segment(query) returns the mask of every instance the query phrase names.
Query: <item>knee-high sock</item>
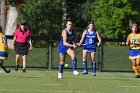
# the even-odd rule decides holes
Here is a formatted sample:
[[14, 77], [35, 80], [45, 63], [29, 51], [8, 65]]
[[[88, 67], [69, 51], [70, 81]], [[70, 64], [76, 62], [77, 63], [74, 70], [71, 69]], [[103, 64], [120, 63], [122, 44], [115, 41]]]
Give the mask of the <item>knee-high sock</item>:
[[133, 65], [133, 69], [136, 75], [139, 75], [139, 71], [138, 67], [134, 67]]
[[72, 61], [72, 65], [73, 71], [76, 70], [76, 66], [77, 64], [76, 59], [73, 59]]
[[87, 71], [87, 61], [86, 60], [84, 61], [83, 62], [84, 71]]
[[95, 60], [92, 64], [92, 69], [93, 73], [96, 73], [96, 64]]
[[140, 73], [140, 66], [137, 66], [139, 71]]
[[59, 73], [63, 73], [63, 70], [64, 64], [59, 64]]

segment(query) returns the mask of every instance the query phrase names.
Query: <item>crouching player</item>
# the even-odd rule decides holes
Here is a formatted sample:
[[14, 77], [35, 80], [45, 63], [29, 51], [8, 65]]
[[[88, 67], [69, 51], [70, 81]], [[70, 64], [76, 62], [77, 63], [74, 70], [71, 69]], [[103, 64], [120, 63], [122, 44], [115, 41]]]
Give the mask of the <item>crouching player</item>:
[[77, 47], [75, 43], [72, 42], [74, 38], [74, 32], [72, 26], [72, 21], [70, 20], [68, 20], [66, 26], [66, 28], [62, 31], [60, 44], [59, 45], [59, 51], [60, 61], [59, 65], [58, 78], [62, 78], [63, 70], [64, 65], [65, 61], [66, 54], [70, 55], [71, 59], [72, 59], [72, 63], [73, 73], [74, 75], [78, 75], [79, 73], [78, 71], [77, 73], [76, 66], [77, 62], [76, 61], [76, 57], [74, 51], [75, 48]]
[[136, 23], [132, 23], [131, 29], [132, 31], [133, 32], [129, 34], [127, 38], [126, 44], [128, 45], [129, 43], [130, 47], [129, 54], [129, 59], [131, 60], [135, 74], [136, 75], [135, 78], [140, 78], [140, 72], [139, 74], [140, 68], [140, 34], [137, 30], [137, 24]]
[[96, 64], [95, 59], [96, 47], [96, 37], [98, 39], [99, 43], [97, 43], [99, 46], [101, 43], [101, 39], [98, 33], [95, 29], [94, 26], [94, 22], [90, 22], [88, 26], [88, 29], [87, 29], [83, 32], [82, 37], [80, 41], [78, 46], [79, 46], [83, 43], [84, 43], [83, 48], [83, 65], [84, 67], [83, 74], [88, 74], [87, 65], [87, 53], [89, 52], [91, 56], [92, 68], [92, 76], [96, 76]]

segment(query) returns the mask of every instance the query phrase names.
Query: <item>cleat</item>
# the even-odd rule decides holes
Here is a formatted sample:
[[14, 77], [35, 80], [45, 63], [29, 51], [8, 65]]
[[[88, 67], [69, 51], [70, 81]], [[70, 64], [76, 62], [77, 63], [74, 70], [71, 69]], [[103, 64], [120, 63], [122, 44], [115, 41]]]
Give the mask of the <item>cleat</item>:
[[73, 72], [74, 75], [79, 75], [79, 72], [75, 70]]
[[136, 75], [135, 78], [140, 78], [140, 75]]
[[26, 71], [25, 67], [23, 70], [22, 68], [22, 72], [25, 73]]
[[96, 73], [92, 73], [92, 76], [96, 76]]
[[61, 79], [62, 77], [62, 73], [58, 73], [58, 78]]
[[84, 75], [89, 73], [87, 72], [89, 71], [84, 70], [83, 73]]
[[15, 71], [18, 71], [19, 64], [15, 66]]

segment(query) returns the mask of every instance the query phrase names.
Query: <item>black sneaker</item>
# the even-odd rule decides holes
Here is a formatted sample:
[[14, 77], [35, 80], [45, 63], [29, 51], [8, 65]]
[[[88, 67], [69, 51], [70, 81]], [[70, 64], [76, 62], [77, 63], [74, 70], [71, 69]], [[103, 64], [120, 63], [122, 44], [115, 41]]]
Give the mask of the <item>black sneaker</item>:
[[25, 67], [23, 70], [22, 68], [22, 72], [25, 73], [26, 71]]
[[135, 78], [140, 78], [140, 75], [136, 75]]
[[19, 64], [15, 66], [15, 71], [18, 71]]

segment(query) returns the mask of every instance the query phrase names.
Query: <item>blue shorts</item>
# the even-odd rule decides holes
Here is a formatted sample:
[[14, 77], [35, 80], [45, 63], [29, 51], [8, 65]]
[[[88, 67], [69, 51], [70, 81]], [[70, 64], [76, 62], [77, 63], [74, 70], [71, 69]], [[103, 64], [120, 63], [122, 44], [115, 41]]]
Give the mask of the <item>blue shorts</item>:
[[96, 48], [88, 48], [90, 49], [83, 48], [83, 50], [87, 50], [87, 52], [92, 53], [92, 52], [96, 52]]
[[94, 52], [96, 52], [96, 46], [94, 45], [84, 45], [83, 48], [83, 50], [86, 50], [91, 53]]
[[129, 52], [129, 59], [133, 59], [138, 58], [140, 57], [140, 50], [136, 50], [130, 49]]
[[67, 50], [71, 48], [72, 50], [72, 47], [65, 46], [62, 44], [60, 44], [58, 49], [59, 55], [59, 56], [63, 56], [63, 55], [67, 54]]

